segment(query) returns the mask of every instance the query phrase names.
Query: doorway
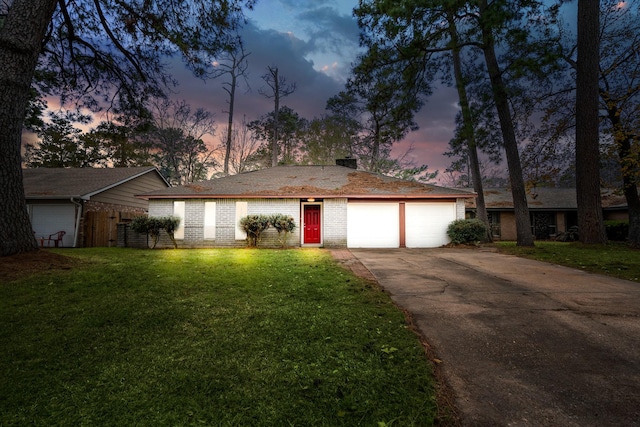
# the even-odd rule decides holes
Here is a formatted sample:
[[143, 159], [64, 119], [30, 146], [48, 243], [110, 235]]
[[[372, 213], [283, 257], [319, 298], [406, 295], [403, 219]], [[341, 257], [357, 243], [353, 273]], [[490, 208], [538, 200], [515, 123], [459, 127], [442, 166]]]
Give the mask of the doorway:
[[321, 204], [303, 204], [303, 244], [321, 244], [322, 240], [321, 219]]

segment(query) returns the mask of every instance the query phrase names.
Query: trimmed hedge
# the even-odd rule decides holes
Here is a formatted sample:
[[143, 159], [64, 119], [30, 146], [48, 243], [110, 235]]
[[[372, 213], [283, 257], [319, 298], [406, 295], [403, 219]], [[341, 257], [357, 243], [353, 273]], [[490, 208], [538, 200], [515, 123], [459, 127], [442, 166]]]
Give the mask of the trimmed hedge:
[[270, 227], [275, 228], [278, 233], [279, 241], [285, 248], [289, 233], [293, 232], [296, 227], [294, 218], [290, 216], [282, 214], [274, 214], [272, 215], [248, 215], [240, 219], [240, 226], [247, 235], [247, 245], [251, 247], [256, 247], [260, 241], [262, 233]]
[[132, 230], [139, 233], [148, 234], [152, 239], [152, 249], [156, 246], [160, 236], [160, 232], [163, 230], [167, 233], [175, 248], [177, 248], [177, 243], [175, 240], [174, 234], [180, 223], [180, 218], [172, 216], [162, 217], [145, 217], [141, 216], [134, 219], [130, 226]]
[[447, 234], [451, 240], [452, 243], [457, 244], [466, 244], [479, 242], [484, 240], [487, 233], [486, 225], [479, 219], [458, 219], [450, 223], [447, 229]]

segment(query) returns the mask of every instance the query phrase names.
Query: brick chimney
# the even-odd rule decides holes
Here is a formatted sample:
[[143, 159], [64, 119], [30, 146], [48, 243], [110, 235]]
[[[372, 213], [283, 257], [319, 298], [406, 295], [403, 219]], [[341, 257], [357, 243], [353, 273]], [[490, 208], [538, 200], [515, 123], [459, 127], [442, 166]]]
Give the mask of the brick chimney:
[[341, 166], [348, 167], [353, 169], [357, 169], [357, 159], [349, 157], [345, 157], [347, 158], [340, 159], [336, 159], [336, 165]]

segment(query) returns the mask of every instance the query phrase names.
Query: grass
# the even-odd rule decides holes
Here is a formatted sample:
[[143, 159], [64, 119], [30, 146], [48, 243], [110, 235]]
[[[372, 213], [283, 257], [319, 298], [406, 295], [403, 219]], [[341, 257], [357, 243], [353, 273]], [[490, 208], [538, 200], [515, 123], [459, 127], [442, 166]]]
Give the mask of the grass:
[[406, 325], [404, 315], [381, 290], [341, 268], [324, 250], [142, 250], [97, 248], [57, 252], [82, 260], [79, 267], [66, 271], [54, 271], [0, 285], [0, 425], [100, 425], [323, 426], [434, 425], [436, 405], [432, 373], [419, 340]]
[[612, 242], [606, 245], [586, 245], [578, 243], [537, 241], [534, 248], [516, 246], [514, 242], [499, 242], [495, 243], [501, 253], [506, 253], [580, 269], [593, 273], [603, 274], [623, 279], [635, 281], [640, 281], [640, 250], [630, 248], [627, 244]]

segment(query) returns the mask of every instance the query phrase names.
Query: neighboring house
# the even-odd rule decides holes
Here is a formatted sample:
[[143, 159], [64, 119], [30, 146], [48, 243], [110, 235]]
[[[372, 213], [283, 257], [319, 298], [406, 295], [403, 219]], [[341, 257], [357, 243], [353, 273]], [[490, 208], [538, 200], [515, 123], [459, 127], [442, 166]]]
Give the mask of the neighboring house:
[[35, 237], [44, 246], [53, 245], [53, 241], [45, 240], [50, 235], [64, 230], [61, 243], [63, 247], [115, 246], [116, 236], [116, 223], [147, 213], [148, 202], [133, 196], [138, 193], [153, 191], [170, 186], [155, 167], [115, 168], [47, 168], [23, 169], [24, 188], [29, 213]]
[[[175, 215], [183, 220], [175, 235], [180, 247], [240, 247], [245, 245], [246, 236], [238, 225], [241, 218], [247, 215], [280, 213], [292, 216], [298, 226], [287, 243], [292, 246], [356, 247], [381, 248], [416, 247], [437, 247], [450, 242], [445, 231], [452, 220], [465, 217], [465, 200], [475, 197], [474, 193], [398, 179], [356, 170], [352, 159], [344, 159], [345, 166], [280, 166], [161, 190], [139, 195], [149, 200], [149, 216]], [[276, 246], [276, 231], [269, 229], [262, 243], [265, 246]]]
[[[550, 188], [542, 187], [527, 190], [527, 200], [531, 218], [532, 234], [538, 239], [553, 239], [573, 226], [577, 226], [577, 205], [575, 188]], [[494, 239], [503, 240], [516, 240], [516, 225], [511, 190], [504, 188], [490, 188], [484, 190], [485, 203]], [[602, 192], [602, 200], [604, 219], [628, 219], [626, 202], [624, 196], [618, 195], [613, 191], [607, 190]], [[467, 204], [467, 216], [475, 217], [475, 199], [468, 199]]]

